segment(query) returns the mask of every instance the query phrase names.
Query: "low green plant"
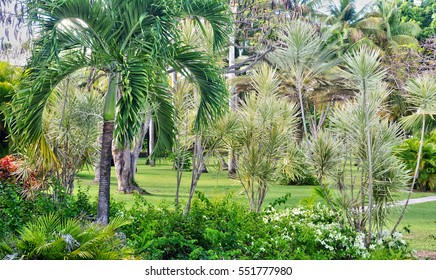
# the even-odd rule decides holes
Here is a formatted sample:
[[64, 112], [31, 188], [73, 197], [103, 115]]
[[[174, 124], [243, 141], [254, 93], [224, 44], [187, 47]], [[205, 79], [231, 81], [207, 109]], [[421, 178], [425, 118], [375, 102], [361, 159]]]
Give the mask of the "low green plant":
[[[422, 149], [422, 156], [418, 172], [417, 184], [416, 188], [422, 191], [429, 191], [427, 190], [436, 191], [436, 131], [432, 131], [425, 138]], [[419, 137], [413, 137], [403, 141], [400, 145], [397, 146], [395, 150], [397, 155], [406, 165], [409, 170], [415, 170], [417, 162], [417, 156], [420, 143]]]
[[[51, 213], [57, 213], [60, 217], [67, 218], [78, 218], [92, 221], [95, 217], [95, 203], [91, 202], [88, 194], [79, 187], [76, 196], [68, 196], [65, 192], [53, 190], [54, 189], [64, 189], [60, 186], [52, 185], [52, 192], [36, 191], [32, 197], [28, 198], [22, 194], [23, 188], [17, 185], [0, 181], [0, 215], [3, 219], [0, 219], [0, 239], [15, 235], [23, 225], [36, 219], [37, 217]], [[114, 209], [117, 210], [116, 203]]]
[[395, 246], [390, 246], [388, 241], [380, 243], [375, 238], [370, 249], [366, 248], [364, 242], [364, 235], [355, 231], [349, 226], [343, 227], [338, 223], [335, 214], [326, 206], [320, 204], [310, 203], [298, 207], [275, 210], [273, 206], [284, 204], [290, 195], [284, 196], [260, 213], [255, 213], [248, 211], [247, 207], [239, 203], [234, 202], [230, 196], [216, 199], [209, 199], [201, 193], [197, 192], [189, 215], [185, 215], [179, 210], [163, 205], [157, 207], [147, 203], [143, 197], [138, 197], [135, 206], [130, 210], [123, 213], [125, 218], [129, 218], [133, 222], [124, 228], [130, 246], [135, 249], [137, 255], [144, 259], [180, 259], [187, 260], [210, 259], [244, 259], [253, 260], [274, 259], [360, 259], [381, 258], [376, 254], [384, 250], [391, 252], [386, 258], [400, 259], [411, 258], [410, 250], [407, 244], [403, 240]]
[[133, 252], [125, 243], [122, 237], [118, 234], [117, 230], [130, 222], [121, 218], [115, 218], [106, 226], [90, 222], [83, 223], [76, 219], [62, 219], [59, 215], [53, 214], [47, 214], [39, 217], [33, 221], [28, 223], [20, 230], [17, 238], [11, 240], [9, 247], [5, 246], [6, 242], [3, 242], [3, 247], [8, 249], [5, 251], [14, 252], [10, 258], [14, 258], [34, 260], [56, 260], [67, 259], [74, 260], [95, 259], [102, 260], [131, 258]]

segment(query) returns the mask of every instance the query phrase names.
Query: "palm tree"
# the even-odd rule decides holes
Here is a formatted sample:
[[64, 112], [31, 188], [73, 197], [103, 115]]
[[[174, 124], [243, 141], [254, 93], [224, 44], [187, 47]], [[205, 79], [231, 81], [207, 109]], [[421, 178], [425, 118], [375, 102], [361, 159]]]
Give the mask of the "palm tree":
[[408, 103], [412, 105], [412, 109], [416, 112], [408, 116], [403, 117], [401, 120], [404, 128], [411, 129], [421, 128], [420, 135], [420, 139], [417, 157], [416, 167], [414, 171], [413, 179], [410, 188], [409, 194], [401, 214], [397, 222], [392, 231], [393, 233], [400, 223], [405, 213], [414, 187], [417, 179], [419, 175], [419, 171], [424, 141], [424, 137], [426, 130], [426, 118], [436, 116], [436, 80], [434, 76], [428, 74], [409, 80], [406, 86], [406, 90], [410, 93], [406, 97]]
[[401, 46], [411, 46], [418, 47], [419, 45], [418, 40], [415, 38], [420, 34], [421, 30], [418, 24], [412, 21], [402, 22], [400, 9], [399, 9], [399, 0], [378, 0], [376, 3], [374, 12], [369, 14], [366, 18], [360, 21], [356, 26], [379, 47], [388, 53], [391, 53], [396, 50]]
[[168, 148], [172, 145], [173, 133], [173, 109], [166, 79], [168, 66], [198, 83], [201, 100], [195, 127], [199, 128], [207, 124], [224, 110], [226, 102], [225, 85], [216, 68], [208, 56], [183, 43], [180, 39], [180, 33], [177, 28], [179, 19], [190, 16], [200, 24], [203, 18], [209, 22], [213, 29], [215, 50], [226, 42], [226, 27], [230, 25], [226, 5], [218, 0], [184, 0], [180, 1], [140, 0], [57, 0], [55, 1], [28, 1], [29, 19], [40, 31], [40, 36], [34, 43], [35, 47], [28, 65], [21, 90], [14, 99], [17, 109], [14, 128], [20, 139], [16, 145], [22, 147], [29, 146], [28, 150], [39, 154], [48, 161], [53, 156], [42, 133], [42, 117], [46, 103], [51, 94], [53, 87], [69, 74], [83, 68], [92, 67], [105, 71], [109, 77], [109, 84], [105, 99], [101, 157], [100, 163], [101, 167], [97, 221], [107, 225], [109, 219], [110, 171], [111, 146], [114, 134], [119, 147], [128, 146], [143, 125], [137, 117], [147, 104], [155, 108], [153, 113], [158, 131], [158, 148]]
[[362, 31], [357, 26], [359, 25], [359, 21], [362, 20], [366, 11], [367, 5], [366, 5], [357, 12], [356, 7], [355, 0], [342, 0], [338, 3], [332, 3], [329, 8], [329, 12], [331, 16], [328, 20], [335, 28], [337, 38], [337, 42], [340, 47], [348, 48], [353, 46], [358, 45], [365, 41], [364, 35]]

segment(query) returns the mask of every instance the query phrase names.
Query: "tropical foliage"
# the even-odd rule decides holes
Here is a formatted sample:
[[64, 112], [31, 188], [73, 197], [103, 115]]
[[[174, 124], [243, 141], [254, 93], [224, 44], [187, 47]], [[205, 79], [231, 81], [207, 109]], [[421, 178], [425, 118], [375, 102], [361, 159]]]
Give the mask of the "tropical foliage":
[[[29, 48], [29, 59], [22, 70], [0, 62], [0, 217], [0, 254], [7, 259], [403, 259], [414, 257], [397, 230], [405, 214], [413, 191], [436, 189], [435, 141], [436, 87], [434, 76], [434, 6], [432, 1], [423, 1], [419, 7], [410, 1], [380, 0], [357, 11], [357, 0], [330, 1], [328, 10], [320, 8], [324, 1], [168, 0], [79, 0], [29, 1], [15, 4], [15, 12], [8, 11], [11, 1], [3, 1], [8, 8], [0, 8], [0, 56], [10, 53], [9, 40], [19, 37], [23, 19], [36, 31], [29, 44], [20, 42], [22, 50]], [[175, 204], [155, 206], [146, 201], [148, 193], [134, 178], [139, 157], [145, 153], [152, 167], [159, 156], [171, 158], [175, 172]], [[233, 194], [213, 200], [196, 190], [203, 185], [200, 176], [209, 170], [227, 170], [246, 205], [239, 204]], [[265, 207], [264, 203], [275, 183], [288, 184], [313, 185], [314, 196], [305, 198], [295, 207], [287, 207], [288, 194]], [[94, 201], [74, 185], [77, 174], [84, 166], [97, 166], [98, 198]], [[127, 194], [138, 192], [131, 208], [110, 199], [112, 159], [120, 193]], [[408, 196], [404, 206], [396, 207], [399, 197]], [[190, 188], [183, 189], [182, 179], [190, 177]], [[17, 29], [12, 38], [8, 32], [14, 25]], [[210, 167], [212, 158], [218, 165]]]

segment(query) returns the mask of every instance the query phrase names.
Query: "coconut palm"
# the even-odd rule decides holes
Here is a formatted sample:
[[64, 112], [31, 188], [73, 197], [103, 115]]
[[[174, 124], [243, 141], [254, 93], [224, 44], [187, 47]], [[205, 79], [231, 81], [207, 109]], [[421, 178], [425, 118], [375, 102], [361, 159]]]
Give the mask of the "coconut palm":
[[364, 34], [358, 27], [359, 21], [363, 19], [367, 9], [367, 5], [362, 8], [358, 11], [356, 9], [355, 0], [342, 0], [338, 2], [340, 3], [332, 2], [329, 8], [329, 12], [331, 16], [328, 20], [329, 23], [334, 24], [335, 27], [337, 43], [340, 47], [347, 48], [351, 47], [355, 45], [359, 45], [366, 41]]
[[374, 12], [369, 14], [366, 18], [361, 20], [356, 26], [379, 47], [388, 53], [390, 53], [396, 50], [401, 46], [411, 46], [418, 47], [419, 45], [418, 40], [415, 38], [420, 34], [421, 30], [418, 24], [412, 21], [402, 22], [401, 16], [401, 12], [399, 8], [399, 0], [378, 0], [376, 3]]
[[109, 86], [105, 97], [103, 133], [100, 165], [101, 169], [98, 210], [98, 220], [104, 224], [108, 224], [109, 212], [110, 156], [113, 133], [119, 146], [123, 147], [130, 143], [139, 130], [142, 124], [137, 117], [147, 104], [155, 108], [153, 113], [158, 131], [159, 147], [170, 148], [173, 136], [172, 104], [165, 75], [169, 66], [198, 83], [201, 100], [196, 123], [197, 129], [211, 121], [216, 115], [220, 114], [225, 106], [225, 86], [216, 68], [207, 55], [183, 43], [180, 39], [180, 33], [177, 28], [180, 18], [191, 16], [200, 24], [202, 18], [209, 22], [213, 29], [215, 49], [222, 46], [226, 38], [226, 27], [230, 24], [226, 6], [222, 2], [214, 0], [201, 1], [197, 0], [168, 1], [154, 0], [145, 1], [137, 0], [59, 0], [57, 1], [28, 1], [29, 19], [40, 31], [40, 37], [34, 42], [35, 46], [22, 85], [22, 89], [15, 98], [17, 109], [14, 128], [20, 139], [17, 144], [21, 147], [25, 146], [37, 156], [36, 151], [45, 159], [53, 158], [41, 129], [44, 108], [54, 86], [69, 74], [86, 67], [93, 67], [105, 71], [109, 77]]
[[424, 137], [427, 126], [426, 119], [431, 118], [436, 115], [436, 78], [433, 76], [428, 74], [409, 80], [406, 85], [406, 89], [409, 94], [406, 96], [406, 100], [412, 105], [411, 109], [415, 112], [410, 115], [402, 118], [401, 122], [404, 128], [408, 129], [412, 129], [420, 128], [420, 139], [417, 157], [416, 167], [413, 174], [413, 178], [407, 200], [400, 216], [396, 224], [393, 229], [394, 232], [404, 216], [406, 210], [414, 187], [417, 179], [419, 175], [419, 171], [424, 141]]

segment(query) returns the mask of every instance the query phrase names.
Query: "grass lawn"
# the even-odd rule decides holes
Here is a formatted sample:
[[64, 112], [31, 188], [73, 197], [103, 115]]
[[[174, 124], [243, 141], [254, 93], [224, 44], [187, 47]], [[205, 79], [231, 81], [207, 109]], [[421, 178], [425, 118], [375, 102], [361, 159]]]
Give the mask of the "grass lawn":
[[[409, 241], [412, 248], [416, 250], [423, 250], [436, 251], [436, 202], [428, 202], [426, 203], [409, 205], [405, 216], [400, 225], [398, 229], [403, 232], [404, 238]], [[405, 226], [411, 232], [407, 233], [404, 229]]]
[[[410, 241], [412, 247], [416, 250], [427, 250], [436, 251], [436, 202], [430, 202], [421, 204], [410, 205], [404, 219], [398, 229], [402, 231], [405, 238]], [[170, 204], [174, 202], [176, 185], [176, 172], [171, 168], [171, 163], [165, 160], [158, 160], [155, 167], [146, 166], [144, 159], [140, 159], [136, 179], [140, 186], [152, 194], [146, 197], [150, 203], [157, 204], [163, 203]], [[241, 185], [238, 180], [227, 178], [227, 173], [219, 170], [213, 163], [209, 163], [208, 167], [209, 173], [203, 173], [197, 187], [197, 191], [203, 192], [208, 198], [221, 197], [230, 194], [234, 196], [236, 200], [246, 203], [246, 199]], [[293, 194], [286, 205], [291, 206], [296, 206], [302, 198], [309, 198], [312, 194], [313, 186], [287, 186], [271, 184], [264, 203], [265, 206], [288, 193]], [[76, 185], [86, 189], [89, 185], [89, 196], [97, 198], [98, 194], [98, 185], [93, 182], [94, 174], [93, 170], [84, 170], [78, 174]], [[111, 195], [117, 202], [124, 202], [128, 206], [133, 203], [132, 195], [127, 195], [117, 192], [117, 181], [113, 167], [111, 175]], [[180, 199], [183, 206], [188, 196], [191, 177], [191, 172], [184, 172], [180, 194]], [[427, 196], [436, 195], [435, 193], [416, 192], [412, 194], [412, 198], [417, 198]], [[397, 193], [398, 199], [407, 199], [407, 193]], [[411, 233], [405, 233], [404, 226], [409, 229]], [[396, 222], [397, 216], [394, 216], [392, 222]]]
[[[156, 166], [151, 167], [144, 164], [144, 160], [140, 159], [136, 179], [139, 185], [151, 194], [146, 198], [149, 202], [154, 204], [165, 203], [173, 203], [175, 198], [176, 184], [176, 171], [171, 168], [171, 163], [165, 160], [160, 160], [156, 162]], [[245, 203], [246, 199], [241, 185], [237, 179], [228, 179], [226, 171], [220, 171], [212, 165], [208, 165], [208, 169], [209, 173], [202, 174], [196, 190], [202, 192], [209, 198], [218, 197], [222, 197], [229, 194], [234, 195], [235, 199]], [[311, 196], [311, 192], [312, 186], [286, 186], [272, 184], [264, 203], [265, 206], [288, 193], [292, 193], [292, 197], [288, 201], [288, 205], [296, 205], [303, 198]], [[93, 170], [84, 170], [79, 173], [76, 182], [76, 190], [78, 185], [83, 188], [89, 187], [89, 193], [91, 197], [98, 197], [98, 184], [93, 182], [94, 176]], [[111, 196], [117, 201], [124, 202], [129, 206], [133, 200], [131, 195], [127, 195], [117, 192], [117, 182], [114, 168], [112, 168], [111, 177]], [[184, 172], [180, 193], [180, 199], [182, 203], [187, 201], [191, 179], [191, 172]]]

